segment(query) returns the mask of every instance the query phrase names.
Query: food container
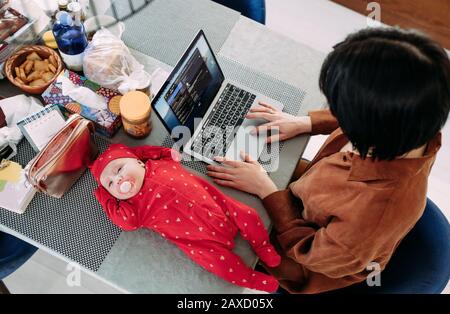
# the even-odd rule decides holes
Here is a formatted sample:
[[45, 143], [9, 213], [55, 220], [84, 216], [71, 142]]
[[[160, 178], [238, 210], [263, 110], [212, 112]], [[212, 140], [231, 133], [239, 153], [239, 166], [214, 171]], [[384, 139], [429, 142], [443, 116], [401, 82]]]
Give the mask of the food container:
[[142, 92], [138, 91], [131, 91], [122, 96], [120, 100], [120, 112], [125, 133], [135, 138], [143, 138], [149, 135], [152, 128], [150, 119], [151, 109], [150, 99], [148, 95]]

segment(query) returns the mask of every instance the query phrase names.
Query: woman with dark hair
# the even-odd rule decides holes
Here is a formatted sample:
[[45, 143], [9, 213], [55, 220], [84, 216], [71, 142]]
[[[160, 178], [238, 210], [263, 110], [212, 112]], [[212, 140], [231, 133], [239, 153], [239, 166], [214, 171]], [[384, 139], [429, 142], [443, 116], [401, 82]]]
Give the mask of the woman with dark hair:
[[[265, 103], [248, 114], [248, 118], [263, 119], [269, 121], [257, 129], [279, 128], [278, 140], [285, 140], [304, 133], [319, 134], [331, 134], [313, 160], [307, 165], [303, 175], [280, 192], [258, 163], [245, 156], [245, 162], [217, 159], [227, 166], [208, 166], [210, 175], [219, 184], [255, 194], [261, 198], [274, 226], [274, 242], [283, 258], [280, 266], [275, 268], [266, 267], [267, 271], [277, 277], [282, 287], [293, 293], [317, 293], [342, 288], [365, 280], [371, 269], [367, 267], [374, 261], [383, 270], [401, 241], [423, 214], [426, 202], [427, 180], [441, 142], [440, 132], [448, 117], [450, 106], [450, 62], [446, 53], [437, 43], [418, 33], [391, 28], [374, 28], [363, 30], [351, 35], [330, 53], [322, 66], [319, 85], [329, 104], [329, 110], [311, 112], [305, 117], [296, 117], [279, 111]], [[268, 141], [277, 140], [273, 135]]]

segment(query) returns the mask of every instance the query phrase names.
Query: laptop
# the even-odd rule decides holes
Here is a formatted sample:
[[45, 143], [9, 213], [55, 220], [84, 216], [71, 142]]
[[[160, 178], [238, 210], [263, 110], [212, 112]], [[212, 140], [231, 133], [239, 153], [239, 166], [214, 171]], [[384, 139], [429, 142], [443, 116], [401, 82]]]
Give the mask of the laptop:
[[234, 160], [241, 160], [241, 150], [249, 155], [256, 161], [265, 148], [267, 134], [262, 132], [257, 135], [250, 134], [251, 129], [267, 121], [246, 119], [245, 116], [252, 107], [258, 106], [259, 102], [266, 102], [281, 110], [284, 106], [279, 102], [269, 98], [239, 83], [226, 79], [206, 38], [204, 32], [200, 30], [167, 79], [152, 102], [152, 107], [172, 137], [181, 143], [185, 153], [209, 164], [216, 164], [214, 157], [219, 156]]

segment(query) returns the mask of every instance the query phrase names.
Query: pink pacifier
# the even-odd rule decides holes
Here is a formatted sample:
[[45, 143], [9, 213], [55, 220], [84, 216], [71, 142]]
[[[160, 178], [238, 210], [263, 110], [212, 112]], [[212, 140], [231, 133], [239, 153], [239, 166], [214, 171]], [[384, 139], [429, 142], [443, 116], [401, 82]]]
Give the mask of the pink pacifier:
[[132, 189], [134, 185], [134, 183], [132, 179], [128, 179], [121, 180], [119, 184], [118, 191], [119, 193], [124, 194], [128, 194]]
[[132, 187], [132, 184], [128, 181], [124, 181], [126, 182], [122, 182], [120, 186], [120, 192], [124, 194], [128, 193], [128, 191], [129, 193]]

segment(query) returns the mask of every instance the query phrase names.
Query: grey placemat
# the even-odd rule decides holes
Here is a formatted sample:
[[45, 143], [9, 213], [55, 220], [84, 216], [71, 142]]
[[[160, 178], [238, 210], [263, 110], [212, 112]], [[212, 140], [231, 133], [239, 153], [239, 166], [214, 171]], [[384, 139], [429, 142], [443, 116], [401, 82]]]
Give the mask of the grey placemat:
[[183, 1], [169, 0], [138, 0], [126, 1], [122, 0], [113, 2], [113, 6], [106, 13], [114, 16], [125, 23], [125, 31], [122, 38], [127, 46], [147, 55], [151, 56], [169, 65], [174, 66], [199, 30], [203, 29], [214, 51], [219, 51], [240, 16], [240, 13], [218, 5], [211, 0], [187, 0]]
[[[0, 208], [0, 223], [53, 250], [93, 271], [97, 271], [101, 264], [122, 231], [112, 224], [96, 200], [93, 194], [96, 184], [91, 174], [87, 170], [74, 186], [60, 199], [53, 198], [41, 193], [36, 194], [24, 214], [20, 215]], [[13, 160], [18, 162], [22, 165], [26, 165], [36, 154], [26, 140], [22, 140], [18, 147], [19, 154]], [[108, 143], [102, 138], [94, 137], [101, 151], [105, 150]]]
[[[284, 106], [283, 111], [294, 115], [298, 115], [303, 101], [306, 95], [306, 92], [282, 81], [259, 72], [236, 61], [219, 55], [218, 60], [226, 78], [236, 82], [240, 83], [273, 99], [281, 102]], [[182, 162], [184, 165], [201, 173], [206, 174], [206, 163], [196, 160], [187, 160], [192, 158], [185, 155]], [[273, 149], [269, 143], [267, 150], [263, 151], [260, 160], [272, 161], [279, 155], [283, 148], [283, 142], [278, 143], [278, 150]], [[174, 142], [168, 134], [161, 145], [168, 147], [172, 147]], [[262, 163], [263, 167], [270, 171], [269, 164]]]

